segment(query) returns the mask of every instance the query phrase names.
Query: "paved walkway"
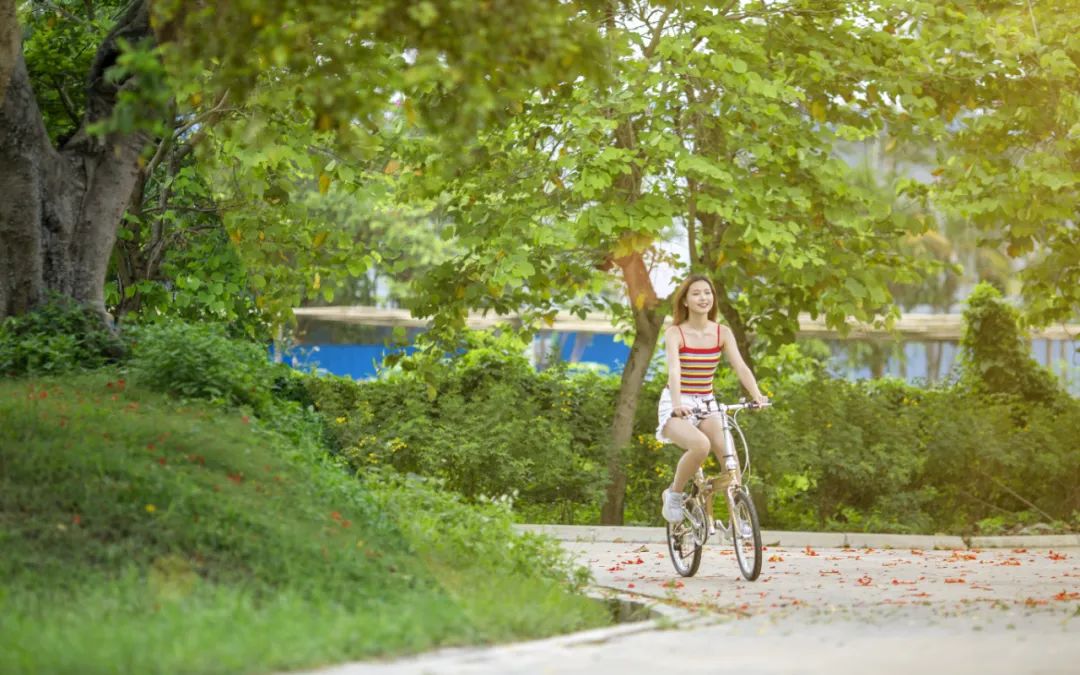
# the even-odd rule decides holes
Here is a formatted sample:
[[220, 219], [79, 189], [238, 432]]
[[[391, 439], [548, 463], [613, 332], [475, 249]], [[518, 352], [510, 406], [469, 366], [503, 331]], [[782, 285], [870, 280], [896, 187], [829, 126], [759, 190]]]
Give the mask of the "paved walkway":
[[1055, 551], [1050, 549], [936, 550], [853, 548], [831, 549], [767, 547], [761, 575], [756, 582], [746, 582], [741, 576], [731, 547], [706, 547], [698, 574], [690, 579], [678, 577], [671, 566], [665, 544], [592, 543], [563, 542], [564, 547], [592, 570], [597, 586], [650, 601], [736, 616], [754, 616], [796, 607], [805, 618], [847, 616], [860, 620], [899, 608], [917, 609], [920, 615], [980, 615], [987, 609], [1080, 609], [1080, 548]]
[[929, 549], [852, 547], [770, 546], [760, 580], [743, 581], [729, 546], [708, 546], [698, 576], [684, 580], [673, 573], [664, 543], [623, 541], [565, 541], [564, 548], [593, 572], [599, 592], [645, 603], [662, 612], [660, 619], [541, 641], [486, 648], [447, 650], [391, 662], [350, 664], [320, 671], [320, 675], [435, 673], [440, 674], [577, 673], [593, 675], [668, 672], [818, 673], [843, 674], [943, 672], [950, 673], [1080, 673], [1080, 548]]
[[[1080, 547], [1080, 534], [1009, 536], [984, 536], [967, 538], [951, 535], [913, 535], [848, 532], [816, 532], [763, 530], [762, 539], [766, 545], [790, 547], [841, 548], [850, 547], [943, 549], [986, 548], [1054, 548]], [[516, 525], [519, 531], [541, 533], [562, 541], [573, 542], [616, 542], [665, 543], [664, 527], [618, 526], [531, 525]], [[714, 539], [709, 544], [717, 544]]]

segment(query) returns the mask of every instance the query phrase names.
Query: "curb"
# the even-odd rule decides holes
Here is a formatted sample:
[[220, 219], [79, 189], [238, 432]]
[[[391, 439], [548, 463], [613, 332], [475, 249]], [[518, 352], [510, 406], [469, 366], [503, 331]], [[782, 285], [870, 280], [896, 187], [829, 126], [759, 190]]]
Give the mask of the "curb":
[[644, 620], [585, 630], [543, 638], [495, 644], [441, 648], [413, 655], [385, 660], [374, 660], [345, 663], [301, 671], [291, 671], [289, 675], [348, 675], [354, 672], [368, 672], [373, 669], [384, 668], [391, 672], [412, 672], [433, 673], [449, 667], [458, 668], [465, 664], [497, 654], [503, 656], [519, 654], [546, 653], [551, 649], [604, 643], [610, 640], [640, 633], [668, 629], [676, 625], [681, 627], [702, 625], [708, 622], [710, 617], [667, 605], [661, 602], [643, 602], [644, 598], [632, 597], [623, 590], [599, 586], [591, 586], [584, 595], [599, 601], [615, 600], [641, 605], [658, 617]]
[[[966, 538], [949, 535], [917, 535], [866, 533], [778, 531], [762, 530], [763, 545], [780, 547], [865, 548], [965, 549], [970, 548], [1069, 548], [1080, 547], [1080, 534], [1048, 535], [986, 536]], [[515, 524], [516, 531], [548, 535], [559, 541], [630, 543], [666, 543], [666, 531], [661, 527], [548, 525], [542, 524]], [[731, 545], [720, 537], [709, 540], [708, 546], [726, 546]]]
[[1053, 548], [1080, 547], [1080, 534], [1070, 534], [1068, 535], [1028, 535], [981, 537], [977, 536], [970, 539], [970, 548]]

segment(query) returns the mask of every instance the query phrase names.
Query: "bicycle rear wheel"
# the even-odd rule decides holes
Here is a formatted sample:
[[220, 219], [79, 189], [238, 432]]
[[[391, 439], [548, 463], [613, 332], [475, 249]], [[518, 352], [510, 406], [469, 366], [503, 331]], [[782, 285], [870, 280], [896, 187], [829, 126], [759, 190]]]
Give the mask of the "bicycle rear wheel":
[[742, 574], [747, 580], [752, 581], [756, 580], [760, 574], [763, 554], [762, 550], [761, 533], [757, 513], [748, 490], [744, 487], [740, 487], [734, 492], [734, 507], [731, 514], [732, 536], [737, 560]]
[[667, 540], [671, 561], [676, 571], [683, 577], [690, 577], [697, 573], [701, 561], [703, 545], [708, 533], [704, 531], [705, 525], [704, 512], [699, 501], [695, 497], [685, 501], [684, 507], [687, 511], [687, 516], [677, 523], [667, 523]]

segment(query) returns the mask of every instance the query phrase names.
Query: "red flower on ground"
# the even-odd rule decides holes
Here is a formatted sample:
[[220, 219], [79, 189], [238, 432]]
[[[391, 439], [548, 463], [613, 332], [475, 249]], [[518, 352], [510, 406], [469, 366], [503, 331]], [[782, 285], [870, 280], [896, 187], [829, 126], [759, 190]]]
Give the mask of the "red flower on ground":
[[978, 556], [976, 553], [971, 553], [954, 550], [950, 558], [947, 559], [946, 562], [955, 562], [972, 560], [976, 560]]

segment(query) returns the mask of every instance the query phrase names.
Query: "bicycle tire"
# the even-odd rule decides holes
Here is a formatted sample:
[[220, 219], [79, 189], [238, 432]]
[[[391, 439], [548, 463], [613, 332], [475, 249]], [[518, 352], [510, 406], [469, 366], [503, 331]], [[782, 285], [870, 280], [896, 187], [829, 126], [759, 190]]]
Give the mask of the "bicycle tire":
[[[759, 577], [762, 566], [763, 555], [760, 526], [755, 506], [749, 492], [744, 486], [735, 491], [734, 498], [734, 508], [731, 514], [732, 539], [740, 572], [749, 581], [754, 581]], [[750, 531], [748, 535], [744, 535], [740, 525], [743, 520], [750, 524]]]
[[[673, 566], [678, 574], [684, 577], [690, 577], [695, 575], [699, 568], [702, 556], [703, 544], [697, 542], [692, 526], [689, 520], [685, 518], [681, 521], [673, 524], [668, 522], [666, 526], [667, 540], [669, 553]], [[703, 513], [703, 509], [697, 501], [687, 500], [685, 507], [694, 508]]]

